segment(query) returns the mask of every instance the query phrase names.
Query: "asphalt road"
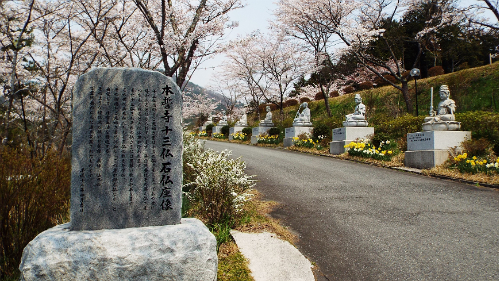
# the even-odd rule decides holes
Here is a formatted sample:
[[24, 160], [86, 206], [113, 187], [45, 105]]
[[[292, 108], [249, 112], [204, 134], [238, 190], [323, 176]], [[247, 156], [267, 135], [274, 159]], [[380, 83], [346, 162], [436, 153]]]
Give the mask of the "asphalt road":
[[276, 149], [207, 141], [206, 147], [219, 151], [225, 149], [232, 150], [235, 157], [241, 156], [247, 165], [247, 174], [257, 175], [256, 189], [264, 194], [264, 199], [282, 203], [271, 215], [281, 220], [283, 224], [299, 235], [298, 249], [318, 266], [323, 275], [319, 280], [499, 280], [499, 191], [382, 168], [352, 162]]

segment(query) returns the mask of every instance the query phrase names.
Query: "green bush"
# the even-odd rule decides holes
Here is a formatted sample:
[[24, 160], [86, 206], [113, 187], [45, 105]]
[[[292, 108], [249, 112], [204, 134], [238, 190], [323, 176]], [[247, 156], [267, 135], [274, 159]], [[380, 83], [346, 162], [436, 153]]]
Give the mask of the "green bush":
[[222, 134], [227, 138], [228, 138], [230, 130], [230, 129], [229, 125], [226, 125], [222, 127], [221, 130], [221, 134]]
[[331, 139], [332, 130], [328, 125], [321, 123], [314, 125], [314, 126], [312, 135], [314, 140], [317, 140], [327, 138]]
[[208, 124], [206, 127], [206, 131], [209, 137], [210, 135], [210, 138], [212, 134], [212, 130], [215, 125], [213, 124]]
[[60, 156], [53, 151], [49, 151], [43, 158], [34, 157], [24, 148], [12, 148], [5, 146], [0, 146], [0, 267], [0, 280], [15, 278], [18, 274], [18, 268], [24, 247], [42, 231], [69, 220], [70, 181], [71, 175], [70, 156]]
[[252, 134], [252, 128], [250, 127], [246, 127], [242, 129], [242, 133], [248, 135], [246, 136], [251, 136]]
[[473, 139], [479, 139], [484, 138], [488, 140], [493, 147], [494, 153], [499, 156], [499, 113], [488, 112], [484, 111], [471, 111], [473, 112], [456, 113], [456, 120], [461, 122], [461, 129], [467, 131], [471, 131]]
[[270, 128], [268, 132], [268, 135], [272, 136], [274, 135], [278, 135], [282, 132], [281, 131], [279, 128], [275, 127], [271, 128]]

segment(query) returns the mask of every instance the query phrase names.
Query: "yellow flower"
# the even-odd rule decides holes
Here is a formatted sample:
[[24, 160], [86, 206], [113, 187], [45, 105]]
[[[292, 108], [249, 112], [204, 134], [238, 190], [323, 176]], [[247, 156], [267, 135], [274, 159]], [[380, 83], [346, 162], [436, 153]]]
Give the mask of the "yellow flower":
[[472, 159], [475, 160], [478, 158], [475, 156], [474, 155]]
[[388, 151], [388, 154], [392, 154], [393, 152], [392, 151]]

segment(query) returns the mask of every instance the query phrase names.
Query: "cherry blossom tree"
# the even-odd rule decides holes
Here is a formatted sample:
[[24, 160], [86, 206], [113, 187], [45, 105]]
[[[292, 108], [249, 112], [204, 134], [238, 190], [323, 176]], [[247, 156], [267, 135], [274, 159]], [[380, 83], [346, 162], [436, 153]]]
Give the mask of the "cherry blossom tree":
[[183, 119], [196, 118], [198, 119], [197, 125], [201, 126], [204, 122], [208, 120], [209, 116], [211, 116], [220, 103], [209, 97], [205, 90], [197, 94], [192, 92], [187, 87], [186, 92], [183, 96], [183, 106], [182, 113]]
[[283, 112], [283, 102], [292, 89], [294, 82], [310, 71], [312, 61], [307, 52], [294, 41], [288, 39], [281, 34], [274, 34], [266, 36], [256, 33], [232, 43], [227, 55], [228, 60], [224, 65], [223, 72], [228, 76], [228, 80], [232, 79], [239, 82], [233, 84], [241, 88], [241, 93], [251, 95], [252, 101], [247, 104], [252, 104], [257, 108], [261, 100], [276, 104], [280, 109], [281, 117]]
[[217, 42], [224, 34], [226, 29], [235, 26], [234, 22], [230, 22], [227, 13], [234, 9], [242, 7], [240, 0], [200, 0], [196, 1], [188, 0], [156, 0], [152, 1], [138, 0], [132, 0], [142, 15], [141, 30], [147, 33], [146, 41], [153, 49], [150, 56], [160, 59], [164, 71], [167, 76], [176, 77], [177, 84], [183, 88], [192, 66], [207, 56], [218, 51]]
[[[405, 100], [408, 113], [413, 111], [413, 103], [408, 87], [408, 78], [404, 75], [405, 68], [409, 69], [417, 66], [419, 59], [418, 55], [411, 65], [405, 65], [403, 55], [403, 42], [411, 40], [417, 43], [419, 47], [419, 54], [422, 52], [421, 41], [428, 35], [442, 27], [460, 19], [452, 16], [455, 9], [453, 1], [427, 1], [403, 0], [396, 1], [386, 0], [279, 0], [282, 15], [279, 19], [284, 27], [292, 28], [291, 23], [298, 21], [308, 23], [310, 27], [319, 26], [334, 35], [331, 40], [339, 40], [343, 45], [344, 52], [352, 55], [362, 65], [394, 87], [400, 90]], [[392, 27], [399, 24], [399, 20], [409, 10], [418, 8], [428, 2], [436, 8], [420, 30], [413, 38], [401, 38], [395, 33], [391, 33]], [[389, 74], [396, 78], [395, 82], [386, 79], [384, 74]]]

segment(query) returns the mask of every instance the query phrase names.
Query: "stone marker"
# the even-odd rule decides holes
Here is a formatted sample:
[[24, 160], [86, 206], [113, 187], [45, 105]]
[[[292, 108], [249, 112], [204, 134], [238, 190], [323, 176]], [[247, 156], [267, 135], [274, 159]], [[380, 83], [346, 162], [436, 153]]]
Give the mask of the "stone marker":
[[274, 127], [274, 124], [272, 120], [272, 113], [271, 108], [270, 106], [266, 106], [266, 116], [264, 120], [260, 120], [259, 126], [252, 129], [251, 144], [257, 144], [258, 142], [258, 136], [262, 134], [266, 134], [270, 129], [270, 128]]
[[73, 137], [71, 193], [71, 222], [54, 227], [41, 233], [25, 247], [20, 266], [21, 280], [216, 280], [218, 263], [215, 238], [201, 221], [194, 219], [181, 219], [182, 150], [181, 95], [178, 88], [171, 79], [158, 72], [135, 69], [113, 68], [96, 68], [79, 78], [73, 91]]
[[283, 147], [289, 147], [294, 145], [294, 138], [304, 133], [311, 135], [313, 129], [313, 125], [311, 122], [311, 115], [309, 107], [308, 109], [308, 104], [309, 103], [305, 102], [300, 105], [293, 122], [293, 127], [285, 128], [285, 137], [283, 140]]
[[92, 230], [164, 225], [180, 223], [181, 215], [182, 154], [181, 95], [177, 85], [161, 73], [136, 69], [115, 69], [97, 68], [81, 76], [75, 86], [73, 97], [73, 128], [71, 198], [71, 230]]
[[354, 113], [346, 115], [343, 124], [344, 127], [338, 128], [333, 129], [332, 134], [333, 139], [330, 143], [330, 153], [336, 155], [344, 153], [347, 150], [344, 146], [358, 139], [364, 139], [372, 137], [374, 134], [374, 127], [367, 127], [368, 125], [365, 114], [366, 114], [366, 106], [362, 103], [362, 99], [360, 94], [355, 94], [355, 101], [356, 105]]
[[405, 152], [404, 165], [408, 167], [423, 169], [430, 168], [443, 164], [449, 158], [449, 149], [455, 147], [459, 149], [462, 142], [471, 139], [471, 131], [460, 131], [461, 123], [455, 120], [455, 114], [456, 104], [450, 97], [450, 91], [447, 85], [442, 85], [439, 92], [441, 100], [436, 111], [433, 110], [433, 87], [431, 90], [431, 97], [430, 116], [426, 117], [422, 126], [423, 132], [407, 133], [407, 151]]

